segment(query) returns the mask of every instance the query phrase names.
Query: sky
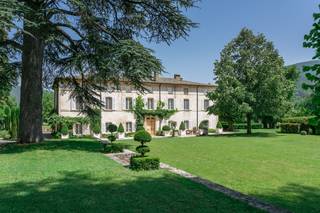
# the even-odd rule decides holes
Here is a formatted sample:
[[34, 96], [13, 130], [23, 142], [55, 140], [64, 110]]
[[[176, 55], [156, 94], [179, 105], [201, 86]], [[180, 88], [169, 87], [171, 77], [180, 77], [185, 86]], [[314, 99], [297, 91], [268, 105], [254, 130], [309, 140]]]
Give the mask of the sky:
[[312, 13], [319, 11], [318, 7], [319, 1], [315, 0], [203, 0], [196, 5], [200, 8], [189, 9], [184, 13], [194, 22], [199, 23], [199, 27], [191, 31], [187, 40], [183, 39], [179, 39], [175, 41], [169, 46], [164, 43], [157, 44], [153, 43], [144, 43], [145, 46], [154, 50], [155, 56], [161, 60], [166, 72], [165, 76], [173, 76], [173, 74], [181, 74], [184, 79], [205, 83], [213, 82], [214, 77], [213, 70], [213, 62], [219, 58], [220, 52], [228, 42], [235, 38], [243, 27], [247, 27], [257, 33], [263, 33], [269, 41], [272, 41], [287, 65], [310, 60], [315, 52], [311, 49], [302, 48], [303, 38], [310, 30], [313, 23]]

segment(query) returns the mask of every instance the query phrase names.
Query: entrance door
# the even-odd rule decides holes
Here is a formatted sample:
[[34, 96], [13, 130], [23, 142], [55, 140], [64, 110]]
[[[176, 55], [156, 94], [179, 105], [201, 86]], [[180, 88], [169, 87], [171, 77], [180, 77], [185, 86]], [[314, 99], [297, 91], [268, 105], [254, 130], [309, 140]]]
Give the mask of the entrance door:
[[155, 121], [156, 123], [155, 117], [149, 116], [145, 118], [146, 127], [146, 131], [150, 133], [151, 135], [155, 135], [156, 131], [155, 133]]

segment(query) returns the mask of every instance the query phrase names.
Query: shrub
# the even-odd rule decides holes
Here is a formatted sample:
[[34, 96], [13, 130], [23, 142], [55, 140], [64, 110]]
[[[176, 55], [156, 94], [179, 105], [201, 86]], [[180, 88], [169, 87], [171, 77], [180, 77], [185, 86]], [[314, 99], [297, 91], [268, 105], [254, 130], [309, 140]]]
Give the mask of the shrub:
[[220, 121], [218, 121], [217, 126], [216, 128], [220, 129], [224, 128], [223, 127]]
[[144, 145], [141, 145], [137, 147], [136, 150], [137, 152], [141, 154], [141, 156], [145, 156], [146, 153], [150, 152], [150, 148], [149, 147]]
[[[238, 123], [234, 124], [234, 129], [247, 129], [247, 124], [245, 123]], [[251, 126], [252, 129], [261, 129], [263, 128], [263, 124], [259, 123], [252, 123]]]
[[129, 137], [133, 137], [135, 133], [136, 132], [129, 132], [124, 134], [126, 135], [124, 136]]
[[300, 125], [301, 124], [295, 123], [281, 123], [280, 125], [280, 129], [281, 133], [299, 133]]
[[6, 140], [11, 138], [11, 136], [9, 132], [10, 131], [5, 130], [1, 130], [3, 131], [0, 131], [0, 138], [2, 138]]
[[216, 129], [209, 128], [208, 131], [208, 133], [216, 133]]
[[154, 170], [159, 169], [160, 165], [160, 161], [159, 158], [144, 157], [136, 156], [132, 156], [130, 159], [130, 169], [138, 171], [143, 170]]
[[145, 130], [145, 129], [143, 125], [144, 124], [139, 123], [138, 125], [137, 123], [136, 131]]
[[142, 146], [143, 144], [144, 146], [144, 143], [150, 142], [152, 139], [151, 135], [148, 132], [144, 130], [139, 130], [141, 131], [136, 132], [134, 136], [134, 140], [140, 142]]
[[121, 144], [109, 144], [111, 145], [107, 145], [105, 149], [105, 152], [108, 153], [118, 153], [123, 152], [124, 148], [125, 147]]
[[307, 132], [303, 130], [303, 131], [300, 132], [301, 135], [307, 135]]
[[61, 128], [61, 134], [63, 135], [67, 135], [69, 131], [67, 125], [63, 125]]
[[112, 134], [108, 136], [108, 140], [109, 139], [111, 143], [115, 141], [116, 141], [116, 136]]
[[284, 123], [294, 123], [305, 124], [309, 124], [309, 120], [316, 117], [312, 116], [303, 116], [301, 117], [291, 117], [283, 118], [281, 121]]
[[118, 129], [119, 134], [120, 133], [124, 133], [124, 128], [122, 124], [123, 123], [120, 123]]
[[186, 129], [185, 124], [183, 121], [180, 123], [179, 130], [184, 131]]
[[95, 123], [93, 124], [92, 125], [92, 129], [93, 133], [98, 134], [100, 133], [101, 129], [100, 125], [96, 123]]
[[108, 131], [112, 133], [116, 132], [117, 130], [117, 126], [114, 124], [110, 124], [108, 127]]
[[162, 128], [162, 131], [170, 131], [171, 130], [170, 126], [166, 125], [165, 124]]
[[209, 121], [208, 120], [205, 120], [201, 121], [199, 125], [199, 129], [204, 130], [208, 130]]

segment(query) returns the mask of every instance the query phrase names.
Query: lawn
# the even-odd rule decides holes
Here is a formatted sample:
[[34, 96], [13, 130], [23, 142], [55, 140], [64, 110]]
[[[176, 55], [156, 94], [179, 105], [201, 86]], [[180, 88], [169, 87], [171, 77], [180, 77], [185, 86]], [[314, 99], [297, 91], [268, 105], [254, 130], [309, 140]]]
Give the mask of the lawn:
[[[177, 176], [163, 170], [146, 172], [133, 172], [109, 159], [100, 153], [101, 145], [91, 140], [71, 140], [67, 141], [50, 141], [45, 143], [28, 146], [9, 145], [4, 147], [0, 147], [0, 212], [129, 212], [258, 212], [245, 204], [227, 197], [220, 193], [214, 192], [201, 185], [184, 178]], [[156, 149], [158, 143], [154, 143]]]
[[[215, 136], [184, 138], [178, 138], [156, 139], [150, 143], [151, 151], [150, 155], [160, 157], [161, 161], [207, 179], [247, 194], [255, 196], [281, 207], [288, 209], [295, 212], [320, 212], [320, 136], [308, 136], [277, 134], [274, 132], [258, 132], [250, 136], [241, 133], [233, 136]], [[134, 149], [135, 142], [131, 141], [124, 141], [125, 144], [132, 145], [130, 149]]]

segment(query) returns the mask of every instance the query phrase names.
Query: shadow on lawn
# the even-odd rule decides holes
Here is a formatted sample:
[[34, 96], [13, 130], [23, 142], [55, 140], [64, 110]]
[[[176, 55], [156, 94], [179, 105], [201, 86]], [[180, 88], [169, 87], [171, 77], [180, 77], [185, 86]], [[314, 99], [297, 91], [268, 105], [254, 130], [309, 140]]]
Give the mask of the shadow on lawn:
[[178, 176], [165, 174], [156, 177], [133, 175], [125, 181], [117, 178], [115, 174], [112, 178], [103, 176], [94, 176], [88, 173], [68, 172], [63, 172], [60, 178], [50, 178], [41, 180], [37, 182], [19, 182], [0, 185], [0, 212], [256, 212], [256, 210], [244, 204], [229, 198], [223, 196], [219, 193], [213, 192], [207, 189]]
[[252, 138], [257, 137], [278, 137], [283, 136], [283, 135], [275, 133], [265, 132], [255, 132], [251, 134], [247, 134], [242, 132], [237, 132], [235, 133], [226, 134], [216, 135], [210, 135], [210, 137], [248, 137]]
[[[98, 142], [94, 140], [87, 139], [75, 140], [69, 139], [71, 140], [53, 141], [48, 141], [36, 144], [21, 145], [19, 144], [8, 144], [1, 147], [0, 148], [0, 154], [10, 154], [19, 153], [37, 150], [41, 150], [52, 151], [58, 150], [75, 151], [73, 150], [92, 152], [102, 152], [103, 150], [103, 146]], [[124, 148], [127, 148], [127, 145], [123, 145]]]
[[316, 213], [320, 212], [320, 204], [319, 206], [320, 198], [320, 187], [312, 187], [298, 184], [294, 183], [290, 183], [269, 194], [251, 194], [252, 196], [259, 197], [265, 200], [273, 203], [277, 205], [290, 210], [294, 212], [301, 212]]

